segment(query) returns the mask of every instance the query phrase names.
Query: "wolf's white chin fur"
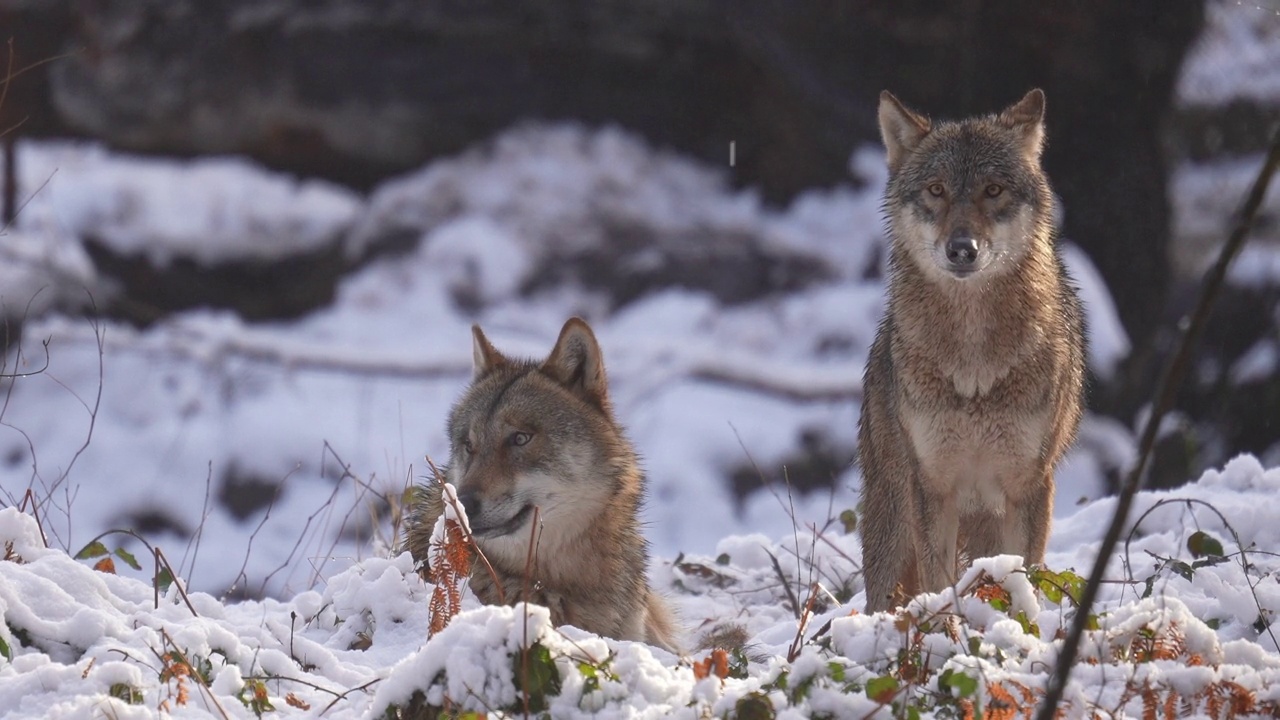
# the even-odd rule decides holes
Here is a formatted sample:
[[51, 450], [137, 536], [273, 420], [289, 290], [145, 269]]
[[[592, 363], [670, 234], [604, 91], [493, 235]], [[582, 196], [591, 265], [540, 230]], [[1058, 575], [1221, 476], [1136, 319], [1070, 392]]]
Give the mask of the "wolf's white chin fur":
[[[507, 565], [518, 565], [526, 562], [529, 556], [529, 542], [535, 540], [535, 554], [558, 553], [568, 543], [579, 537], [599, 514], [609, 498], [607, 492], [596, 483], [571, 483], [547, 473], [527, 473], [519, 476], [514, 483], [516, 490], [503, 504], [510, 507], [509, 519], [514, 519], [527, 505], [535, 508], [520, 525], [507, 534], [493, 537], [476, 537], [482, 549], [491, 559], [500, 559]], [[537, 527], [532, 526], [536, 519]]]

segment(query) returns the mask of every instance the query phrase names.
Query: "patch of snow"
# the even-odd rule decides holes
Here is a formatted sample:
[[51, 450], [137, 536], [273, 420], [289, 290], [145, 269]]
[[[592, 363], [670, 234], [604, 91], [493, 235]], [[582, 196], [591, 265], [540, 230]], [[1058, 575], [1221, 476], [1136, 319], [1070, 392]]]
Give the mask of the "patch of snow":
[[1176, 92], [1181, 103], [1191, 104], [1221, 105], [1236, 99], [1247, 99], [1271, 104], [1280, 94], [1280, 5], [1273, 0], [1211, 0], [1205, 3], [1205, 26], [1184, 61]]
[[1258, 288], [1270, 288], [1280, 284], [1280, 247], [1260, 244], [1247, 244], [1241, 249], [1239, 254], [1228, 268], [1227, 279], [1238, 286]]
[[156, 265], [165, 266], [178, 256], [207, 265], [242, 260], [275, 260], [336, 244], [362, 204], [358, 195], [333, 184], [312, 180], [299, 182], [281, 174], [265, 172], [245, 158], [208, 158], [182, 161], [131, 157], [113, 153], [94, 143], [19, 140], [18, 145], [19, 189], [29, 200], [18, 217], [16, 228], [53, 237], [92, 238], [123, 255], [145, 255]]
[[42, 236], [28, 230], [10, 229], [0, 234], [0, 319], [16, 320], [40, 316], [53, 307], [76, 308], [88, 305], [89, 296], [86, 290], [96, 286], [96, 272], [87, 254], [79, 243], [63, 236]]
[[[1209, 164], [1185, 162], [1174, 168], [1168, 190], [1173, 215], [1171, 225], [1176, 238], [1177, 260], [1183, 274], [1199, 278], [1215, 260], [1234, 225], [1235, 216], [1254, 182], [1263, 162], [1261, 155], [1243, 158], [1222, 160]], [[1246, 286], [1274, 285], [1280, 281], [1280, 248], [1276, 248], [1276, 234], [1256, 229], [1229, 269], [1228, 276], [1233, 283]], [[1280, 217], [1280, 183], [1272, 182], [1259, 210], [1260, 217]]]
[[1276, 374], [1280, 361], [1280, 348], [1274, 340], [1265, 338], [1258, 341], [1233, 364], [1230, 371], [1230, 376], [1232, 383], [1237, 385], [1264, 381]]
[[1084, 251], [1074, 244], [1065, 241], [1061, 246], [1062, 255], [1070, 276], [1078, 289], [1085, 312], [1088, 337], [1089, 366], [1101, 376], [1107, 379], [1113, 375], [1117, 365], [1131, 352], [1131, 345], [1102, 276]]

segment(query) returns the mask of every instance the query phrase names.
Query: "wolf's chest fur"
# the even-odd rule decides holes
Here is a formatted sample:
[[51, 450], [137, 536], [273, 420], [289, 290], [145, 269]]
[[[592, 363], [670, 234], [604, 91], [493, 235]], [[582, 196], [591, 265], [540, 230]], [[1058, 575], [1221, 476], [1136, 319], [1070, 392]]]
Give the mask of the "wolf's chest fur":
[[936, 492], [953, 493], [963, 513], [988, 510], [1002, 515], [1008, 498], [1020, 496], [1034, 466], [1040, 462], [1053, 413], [1048, 400], [1052, 371], [1046, 334], [1029, 299], [1006, 296], [1001, 304], [984, 303], [983, 295], [928, 288], [903, 299], [896, 310], [902, 323], [895, 326], [894, 365], [899, 372], [901, 421], [926, 478]]

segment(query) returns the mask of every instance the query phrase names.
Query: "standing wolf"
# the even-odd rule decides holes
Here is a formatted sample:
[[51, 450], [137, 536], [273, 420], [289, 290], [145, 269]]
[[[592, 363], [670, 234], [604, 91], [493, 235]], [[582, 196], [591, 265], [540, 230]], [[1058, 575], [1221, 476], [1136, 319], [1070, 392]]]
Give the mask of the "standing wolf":
[[879, 117], [890, 173], [884, 204], [890, 238], [887, 309], [869, 355], [859, 433], [863, 486], [863, 560], [868, 612], [893, 608], [898, 583], [906, 594], [941, 590], [957, 581], [959, 549], [972, 558], [1011, 552], [1034, 564], [1043, 560], [1052, 512], [1054, 467], [1073, 439], [1081, 418], [1085, 347], [1082, 309], [1054, 247], [1051, 190], [1040, 163], [1045, 95], [1037, 88], [998, 115], [937, 124], [908, 110], [887, 91], [881, 94]]
[[[648, 552], [637, 520], [645, 485], [635, 452], [612, 414], [601, 350], [588, 324], [574, 317], [565, 324], [549, 357], [543, 362], [511, 359], [493, 348], [478, 326], [473, 326], [474, 375], [472, 384], [452, 410], [447, 426], [452, 450], [445, 475], [457, 489], [474, 537], [493, 569], [493, 576], [483, 562], [474, 564], [469, 586], [482, 602], [493, 604], [526, 600], [549, 607], [554, 624], [569, 624], [616, 639], [643, 641], [676, 652], [673, 616], [662, 598], [647, 585]], [[418, 562], [427, 559], [432, 528], [443, 510], [439, 484], [427, 484], [413, 510], [405, 544]]]

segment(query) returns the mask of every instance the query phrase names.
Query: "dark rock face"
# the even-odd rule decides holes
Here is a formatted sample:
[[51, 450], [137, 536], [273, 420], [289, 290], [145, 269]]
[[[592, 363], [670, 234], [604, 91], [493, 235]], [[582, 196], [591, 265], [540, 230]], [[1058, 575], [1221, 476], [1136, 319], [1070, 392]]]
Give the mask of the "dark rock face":
[[39, 114], [23, 132], [75, 132], [105, 139], [120, 148], [173, 154], [246, 153], [277, 168], [334, 179], [360, 188], [476, 142], [524, 118], [619, 123], [656, 143], [716, 163], [727, 162], [729, 141], [736, 142], [735, 182], [759, 186], [767, 200], [786, 200], [802, 189], [846, 179], [847, 154], [856, 143], [876, 140], [875, 97], [888, 86], [909, 103], [943, 117], [992, 111], [1037, 85], [1047, 90], [1050, 133], [1047, 165], [1068, 209], [1065, 232], [1089, 251], [1114, 293], [1126, 326], [1137, 342], [1145, 339], [1165, 300], [1168, 215], [1159, 129], [1183, 55], [1204, 20], [1200, 0], [1054, 3], [843, 2], [816, 0], [800, 8], [774, 0], [666, 0], [505, 4], [412, 0], [138, 0], [97, 2], [0, 0], [0, 20], [31, 39], [23, 58], [56, 49], [73, 53], [34, 72], [24, 98]]
[[175, 312], [198, 307], [226, 308], [249, 321], [297, 318], [331, 302], [338, 282], [350, 266], [338, 244], [267, 263], [249, 260], [206, 265], [182, 257], [161, 267], [145, 256], [121, 254], [91, 237], [85, 239], [85, 248], [100, 273], [116, 284], [117, 288], [101, 311], [107, 316], [121, 319], [139, 326], [145, 326]]
[[590, 122], [620, 121], [646, 131], [656, 141], [694, 149], [714, 138], [717, 161], [727, 153], [727, 128], [718, 128], [724, 108], [740, 105], [752, 73], [737, 69], [728, 33], [709, 2], [596, 3], [550, 2], [519, 6], [403, 0], [360, 2], [142, 0], [80, 4], [71, 39], [85, 51], [51, 68], [52, 99], [66, 125], [126, 148], [171, 153], [246, 152], [276, 167], [326, 176], [361, 187], [444, 154], [451, 154], [522, 119], [576, 118]]
[[218, 503], [228, 511], [235, 520], [243, 522], [254, 514], [271, 506], [281, 492], [281, 482], [244, 473], [234, 466], [226, 469], [223, 473], [217, 499]]
[[672, 287], [705, 291], [726, 306], [758, 299], [763, 296], [800, 290], [818, 281], [832, 278], [835, 274], [820, 259], [767, 247], [758, 237], [742, 235], [700, 235], [696, 237], [660, 237], [651, 227], [612, 227], [606, 232], [610, 239], [607, 245], [546, 259], [526, 289], [530, 292], [570, 282], [587, 289], [603, 292], [616, 309], [657, 290]]

